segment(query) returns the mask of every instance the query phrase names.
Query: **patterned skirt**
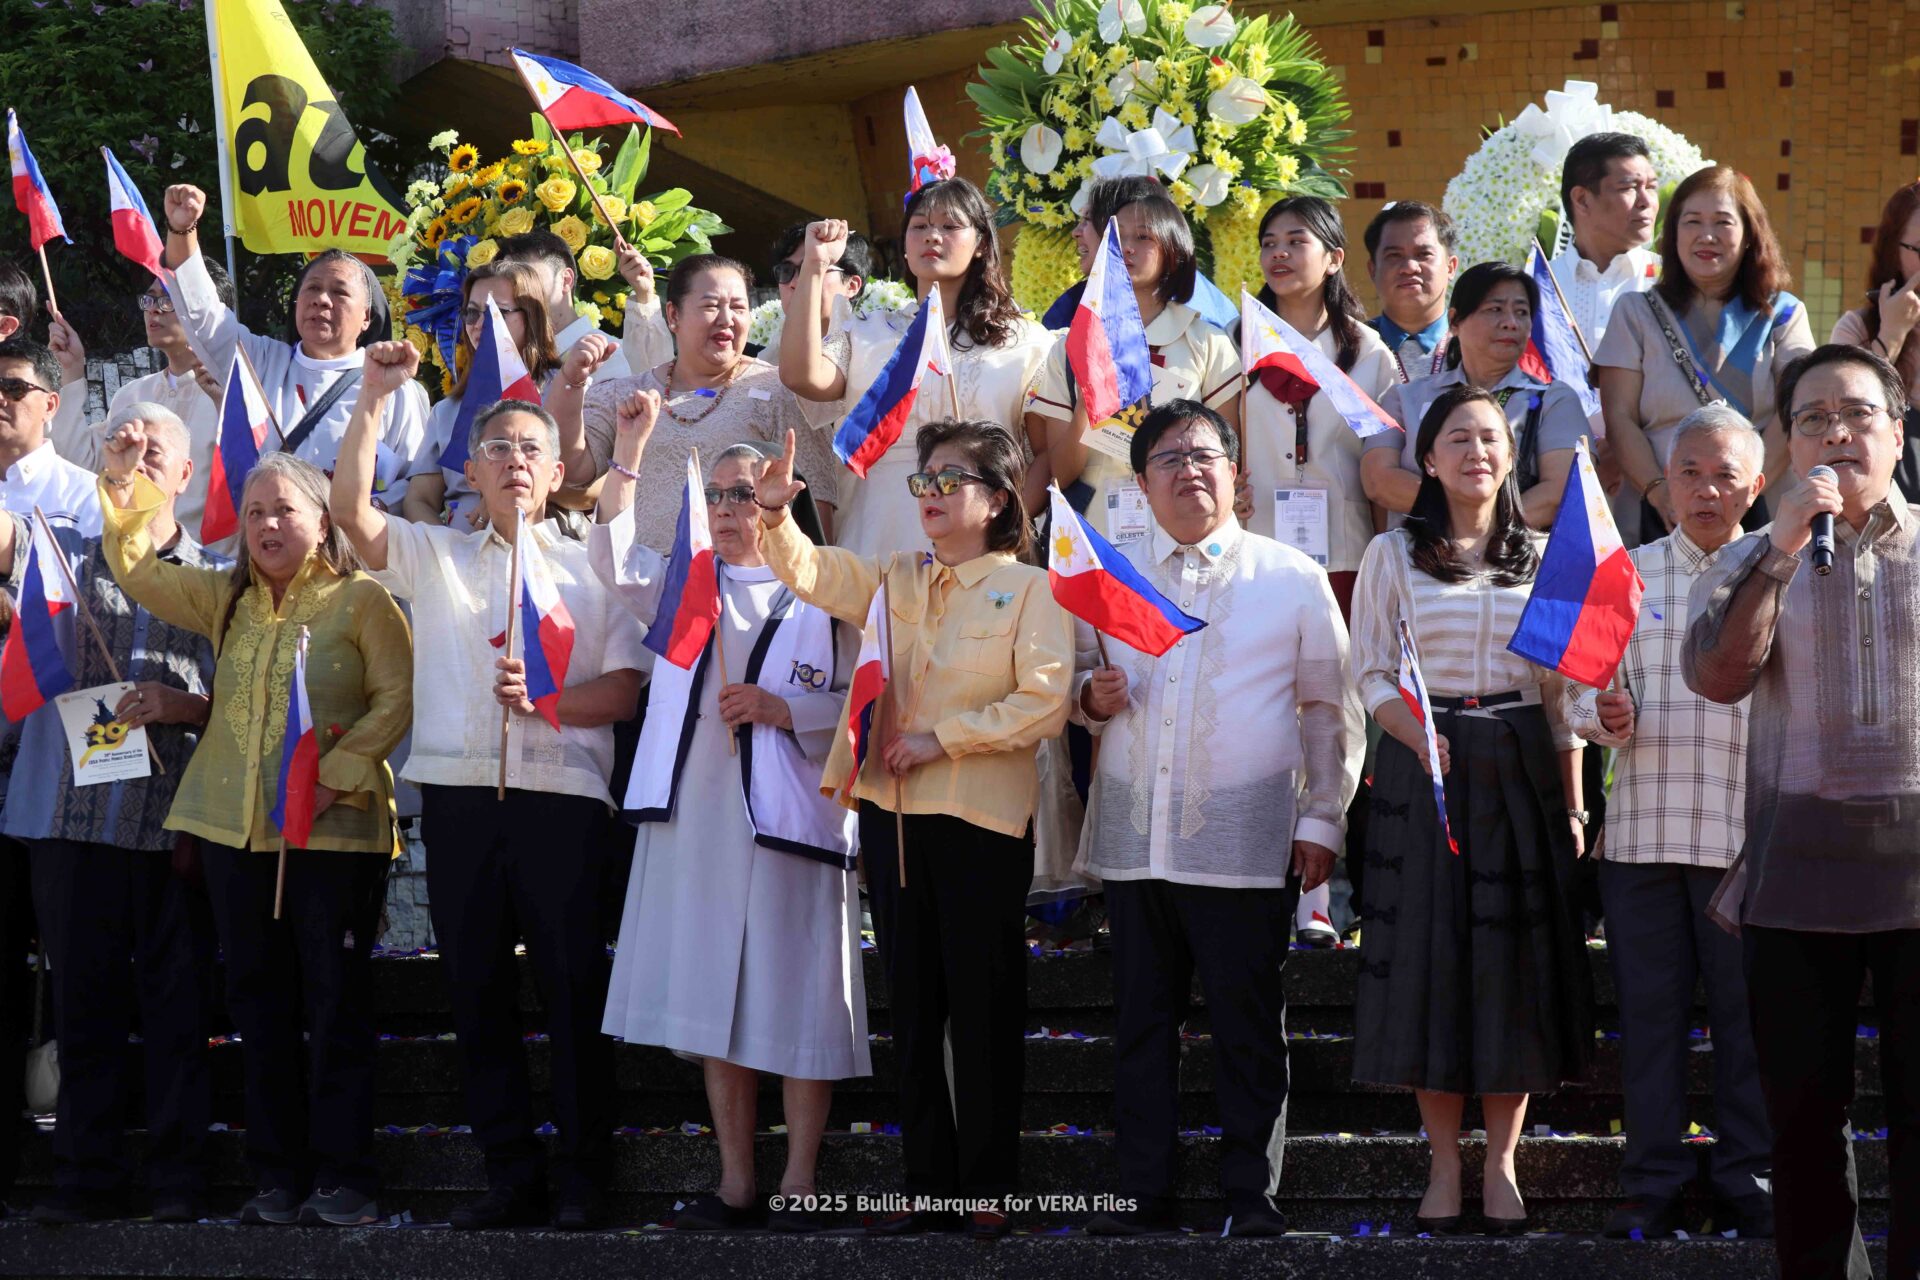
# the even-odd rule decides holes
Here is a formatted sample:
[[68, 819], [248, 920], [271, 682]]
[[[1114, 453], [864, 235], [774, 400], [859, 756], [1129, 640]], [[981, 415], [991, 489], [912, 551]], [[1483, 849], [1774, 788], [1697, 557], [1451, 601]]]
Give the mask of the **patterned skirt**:
[[1480, 1095], [1546, 1092], [1584, 1077], [1593, 1051], [1594, 1019], [1589, 961], [1571, 894], [1575, 854], [1553, 739], [1541, 708], [1527, 705], [1489, 717], [1439, 713], [1436, 727], [1449, 741], [1452, 763], [1444, 789], [1458, 856], [1449, 852], [1439, 826], [1430, 780], [1413, 751], [1386, 735], [1378, 749], [1365, 847], [1367, 900], [1356, 1002], [1355, 1080], [1435, 1091]]

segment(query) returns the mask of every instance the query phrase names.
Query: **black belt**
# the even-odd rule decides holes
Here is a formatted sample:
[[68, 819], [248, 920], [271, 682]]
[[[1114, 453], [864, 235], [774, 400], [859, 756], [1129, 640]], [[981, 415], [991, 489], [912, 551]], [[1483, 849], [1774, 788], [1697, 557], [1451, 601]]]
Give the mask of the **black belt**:
[[1429, 695], [1429, 703], [1436, 712], [1455, 712], [1488, 709], [1505, 705], [1520, 704], [1529, 700], [1526, 691], [1509, 691], [1497, 694], [1450, 697]]

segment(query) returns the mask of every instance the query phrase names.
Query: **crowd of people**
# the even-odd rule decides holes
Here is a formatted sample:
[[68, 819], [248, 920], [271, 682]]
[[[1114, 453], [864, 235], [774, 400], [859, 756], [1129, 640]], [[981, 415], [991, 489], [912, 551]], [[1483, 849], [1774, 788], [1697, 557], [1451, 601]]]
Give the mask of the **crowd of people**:
[[[1704, 978], [1713, 1042], [1715, 1227], [1776, 1238], [1783, 1275], [1866, 1275], [1848, 1128], [1858, 994], [1873, 976], [1890, 1149], [1892, 1275], [1920, 1273], [1920, 509], [1907, 504], [1920, 373], [1920, 183], [1887, 202], [1864, 300], [1817, 348], [1762, 201], [1742, 174], [1712, 165], [1662, 199], [1645, 143], [1604, 132], [1571, 148], [1562, 193], [1573, 236], [1552, 271], [1591, 358], [1596, 398], [1523, 362], [1541, 285], [1507, 263], [1459, 264], [1447, 215], [1417, 200], [1387, 206], [1360, 237], [1381, 314], [1367, 318], [1338, 207], [1316, 196], [1281, 199], [1259, 221], [1261, 298], [1404, 427], [1362, 440], [1325, 395], [1241, 366], [1237, 341], [1200, 315], [1193, 234], [1154, 180], [1100, 181], [1075, 232], [1085, 267], [1114, 223], [1153, 359], [1151, 402], [1123, 458], [1096, 446], [1062, 333], [1021, 312], [1006, 287], [990, 203], [965, 179], [933, 180], [908, 198], [898, 240], [922, 301], [937, 289], [950, 347], [897, 440], [857, 476], [833, 455], [831, 433], [884, 368], [912, 314], [852, 314], [873, 254], [844, 221], [795, 226], [769, 252], [786, 319], [774, 349], [748, 352], [754, 270], [711, 252], [684, 259], [658, 286], [639, 252], [620, 255], [631, 298], [620, 340], [574, 314], [578, 269], [561, 239], [536, 230], [465, 276], [462, 346], [479, 342], [491, 302], [542, 393], [471, 413], [463, 466], [443, 466], [467, 385], [431, 407], [370, 269], [337, 251], [304, 266], [286, 334], [250, 332], [198, 238], [205, 194], [174, 186], [163, 205], [173, 281], [133, 298], [167, 367], [120, 389], [102, 421], [85, 420], [84, 343], [14, 266], [0, 266], [0, 566], [17, 589], [36, 507], [100, 638], [65, 646], [79, 686], [133, 681], [115, 714], [151, 734], [151, 777], [75, 787], [52, 704], [12, 726], [1, 821], [7, 1037], [18, 1038], [30, 936], [47, 955], [62, 1069], [47, 1223], [123, 1215], [131, 1193], [117, 1067], [138, 1007], [153, 1218], [188, 1222], [206, 1213], [208, 971], [224, 954], [226, 1012], [243, 1043], [249, 1223], [379, 1221], [370, 971], [401, 786], [417, 788], [431, 906], [488, 1193], [452, 1211], [454, 1227], [601, 1226], [612, 1166], [612, 1044], [656, 1044], [701, 1063], [722, 1163], [720, 1184], [680, 1210], [680, 1228], [804, 1230], [834, 1080], [871, 1073], [860, 948], [864, 894], [889, 988], [906, 1193], [987, 1201], [1019, 1190], [1027, 913], [1036, 885], [1074, 879], [1103, 892], [1114, 963], [1117, 1208], [1085, 1229], [1129, 1236], [1172, 1226], [1180, 1032], [1196, 972], [1211, 1020], [1228, 1235], [1276, 1235], [1289, 1084], [1283, 974], [1290, 945], [1334, 940], [1328, 885], [1343, 863], [1361, 930], [1354, 1078], [1412, 1091], [1432, 1156], [1419, 1230], [1528, 1230], [1514, 1158], [1530, 1097], [1586, 1078], [1596, 1029], [1587, 946], [1593, 869], [1619, 1001], [1627, 1136], [1612, 1237], [1687, 1230], [1686, 1065], [1694, 984]], [[1646, 594], [1616, 680], [1590, 689], [1508, 651], [1582, 443], [1588, 441]], [[1051, 484], [1199, 629], [1156, 656], [1097, 633], [1057, 603], [1044, 567]], [[250, 359], [285, 438], [245, 479], [232, 540], [199, 545], [227, 363]], [[713, 636], [689, 668], [657, 658], [681, 588], [670, 561], [697, 452], [722, 604]], [[312, 833], [278, 875], [281, 742], [299, 647], [320, 748]], [[514, 547], [532, 544], [573, 630], [563, 685], [509, 636]], [[538, 1136], [515, 998], [515, 944], [525, 943], [549, 1022], [554, 1153]], [[753, 1161], [759, 1073], [781, 1077], [788, 1155], [773, 1211]], [[1006, 1213], [911, 1207], [869, 1222], [875, 1232], [1007, 1231]], [[890, 658], [890, 694], [862, 739], [842, 710], [859, 651]], [[1460, 1134], [1467, 1097], [1479, 1097], [1488, 1146], [1477, 1198], [1462, 1183]], [[1438, 758], [1401, 684], [1412, 651], [1430, 695]], [[1318, 490], [1319, 528], [1277, 511]], [[0, 1190], [18, 1159], [9, 1100]]]

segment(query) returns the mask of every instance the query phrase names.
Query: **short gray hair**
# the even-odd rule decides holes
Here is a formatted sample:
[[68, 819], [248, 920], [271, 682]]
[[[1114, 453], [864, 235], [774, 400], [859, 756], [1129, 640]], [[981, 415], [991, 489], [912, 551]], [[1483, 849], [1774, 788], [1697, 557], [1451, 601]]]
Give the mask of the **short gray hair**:
[[1676, 453], [1688, 439], [1698, 436], [1735, 436], [1741, 441], [1740, 449], [1756, 473], [1765, 466], [1765, 446], [1760, 434], [1747, 417], [1723, 402], [1715, 402], [1696, 408], [1679, 423], [1672, 441], [1672, 452]]
[[131, 403], [113, 413], [108, 424], [108, 437], [127, 424], [137, 421], [147, 426], [149, 435], [159, 434], [168, 438], [170, 446], [184, 458], [190, 458], [192, 449], [191, 434], [181, 418], [173, 411], [155, 402], [141, 401]]
[[707, 478], [711, 478], [721, 464], [733, 459], [747, 459], [750, 464], [750, 474], [757, 477], [771, 459], [767, 450], [756, 444], [749, 442], [742, 442], [730, 446], [718, 453], [707, 467]]
[[523, 413], [536, 418], [545, 428], [547, 449], [550, 459], [560, 458], [560, 445], [557, 423], [549, 411], [534, 403], [516, 399], [505, 399], [492, 404], [476, 416], [469, 429], [468, 454], [469, 458], [478, 458], [480, 445], [490, 424], [499, 417], [509, 413]]

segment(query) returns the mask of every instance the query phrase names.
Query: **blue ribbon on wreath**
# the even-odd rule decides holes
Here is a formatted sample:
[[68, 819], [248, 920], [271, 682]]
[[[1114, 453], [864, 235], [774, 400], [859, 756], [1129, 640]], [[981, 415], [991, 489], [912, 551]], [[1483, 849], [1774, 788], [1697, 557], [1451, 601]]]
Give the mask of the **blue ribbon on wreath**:
[[457, 339], [460, 331], [464, 281], [467, 275], [466, 256], [477, 237], [464, 235], [443, 240], [432, 263], [410, 269], [404, 278], [402, 293], [408, 308], [406, 319], [426, 332], [438, 345], [446, 369], [454, 369]]

